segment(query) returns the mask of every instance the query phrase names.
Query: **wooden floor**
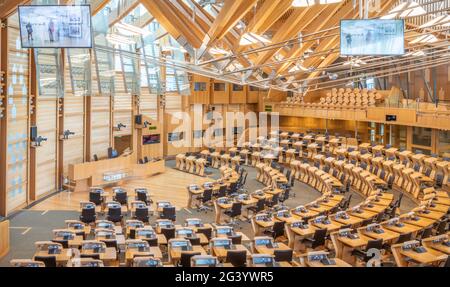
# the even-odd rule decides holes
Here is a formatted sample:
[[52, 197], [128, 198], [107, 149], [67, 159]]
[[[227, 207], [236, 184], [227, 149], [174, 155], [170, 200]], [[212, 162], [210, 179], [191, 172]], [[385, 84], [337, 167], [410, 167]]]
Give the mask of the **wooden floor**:
[[[157, 200], [168, 200], [179, 209], [181, 209], [187, 206], [188, 195], [186, 188], [189, 184], [201, 184], [211, 180], [210, 178], [202, 177], [179, 171], [167, 167], [164, 173], [144, 179], [134, 180], [127, 182], [122, 186], [128, 190], [132, 190], [138, 187], [144, 187], [148, 189], [155, 203]], [[88, 201], [88, 192], [62, 192], [47, 199], [31, 208], [33, 210], [79, 210], [79, 205], [80, 201]], [[111, 190], [106, 187], [106, 191]]]

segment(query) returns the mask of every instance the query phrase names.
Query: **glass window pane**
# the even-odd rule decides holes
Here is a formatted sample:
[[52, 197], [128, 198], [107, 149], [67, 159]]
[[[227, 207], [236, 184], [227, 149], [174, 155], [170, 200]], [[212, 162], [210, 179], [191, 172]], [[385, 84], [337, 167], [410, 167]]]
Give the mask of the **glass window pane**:
[[431, 146], [431, 142], [432, 130], [429, 128], [413, 127], [413, 137], [412, 142], [414, 145]]

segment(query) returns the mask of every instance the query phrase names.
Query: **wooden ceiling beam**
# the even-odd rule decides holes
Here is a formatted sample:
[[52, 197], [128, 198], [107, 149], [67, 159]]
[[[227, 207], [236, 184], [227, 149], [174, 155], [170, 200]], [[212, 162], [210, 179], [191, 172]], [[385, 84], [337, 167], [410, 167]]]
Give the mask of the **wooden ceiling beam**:
[[250, 23], [248, 27], [248, 31], [258, 34], [262, 34], [290, 9], [292, 8], [292, 0], [281, 0], [277, 1], [265, 1], [257, 12], [254, 18]]
[[[286, 21], [273, 37], [272, 40], [273, 43], [279, 43], [289, 39], [293, 38], [297, 35], [302, 31], [323, 11], [327, 10], [326, 6], [316, 5], [308, 8], [296, 9], [292, 14]], [[255, 64], [259, 65], [266, 62], [274, 55], [283, 48], [278, 49], [274, 49], [259, 54]]]
[[218, 15], [203, 41], [204, 46], [209, 46], [216, 41], [222, 39], [238, 22], [251, 8], [253, 8], [257, 0], [225, 0], [224, 4]]
[[202, 43], [201, 39], [196, 34], [187, 23], [191, 22], [190, 20], [183, 17], [178, 14], [175, 10], [176, 10], [170, 2], [165, 0], [139, 0], [143, 5], [155, 18], [173, 38], [178, 39], [182, 36], [185, 38], [187, 42], [191, 44], [195, 48], [199, 48]]

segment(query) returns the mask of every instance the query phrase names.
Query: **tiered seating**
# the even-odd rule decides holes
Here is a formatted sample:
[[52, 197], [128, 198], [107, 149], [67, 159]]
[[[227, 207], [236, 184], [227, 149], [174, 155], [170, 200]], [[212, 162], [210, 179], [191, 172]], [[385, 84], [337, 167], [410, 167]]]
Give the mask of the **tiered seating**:
[[333, 88], [331, 91], [327, 92], [325, 97], [320, 98], [319, 102], [305, 102], [302, 96], [296, 96], [290, 97], [282, 104], [285, 106], [295, 106], [307, 108], [326, 109], [336, 109], [340, 110], [351, 109], [364, 109], [382, 104], [384, 102], [385, 96], [382, 92], [375, 90], [369, 90], [365, 88], [361, 90], [358, 88], [350, 89], [352, 88]]

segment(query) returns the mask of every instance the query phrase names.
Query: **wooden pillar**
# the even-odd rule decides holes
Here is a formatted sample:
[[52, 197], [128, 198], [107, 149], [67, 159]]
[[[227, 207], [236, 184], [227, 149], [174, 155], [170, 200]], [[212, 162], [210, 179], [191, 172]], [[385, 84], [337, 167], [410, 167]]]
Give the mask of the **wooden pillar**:
[[[29, 80], [29, 109], [30, 113], [29, 120], [29, 126], [36, 126], [37, 122], [37, 99], [38, 95], [37, 82], [36, 60], [35, 58], [34, 49], [30, 49], [30, 53], [29, 54], [30, 58], [29, 63], [30, 63], [29, 68], [30, 73]], [[29, 182], [28, 186], [29, 190], [29, 198], [31, 201], [36, 200], [36, 164], [37, 160], [36, 155], [36, 149], [31, 145], [30, 138], [29, 140], [29, 164], [28, 162], [29, 170], [29, 176], [28, 178]]]
[[57, 109], [56, 113], [57, 117], [56, 121], [57, 125], [56, 134], [57, 139], [56, 154], [56, 187], [58, 191], [63, 189], [63, 185], [64, 181], [63, 177], [64, 173], [64, 141], [63, 137], [64, 129], [64, 96], [65, 79], [64, 75], [65, 71], [65, 63], [64, 59], [65, 57], [65, 53], [64, 49], [61, 49], [61, 53], [57, 56], [59, 56], [60, 65], [56, 65], [59, 69], [62, 90], [57, 96], [57, 103], [56, 105]]
[[4, 21], [2, 21], [0, 29], [0, 49], [2, 52], [0, 58], [0, 71], [2, 80], [0, 83], [2, 86], [0, 97], [0, 104], [2, 117], [0, 119], [0, 154], [4, 156], [0, 156], [0, 178], [4, 179], [0, 181], [0, 216], [7, 216], [7, 207], [6, 203], [7, 195], [7, 169], [8, 165], [7, 158], [7, 134], [8, 136], [7, 127], [8, 114], [7, 105], [7, 87], [8, 59], [7, 55], [8, 41], [7, 20]]

